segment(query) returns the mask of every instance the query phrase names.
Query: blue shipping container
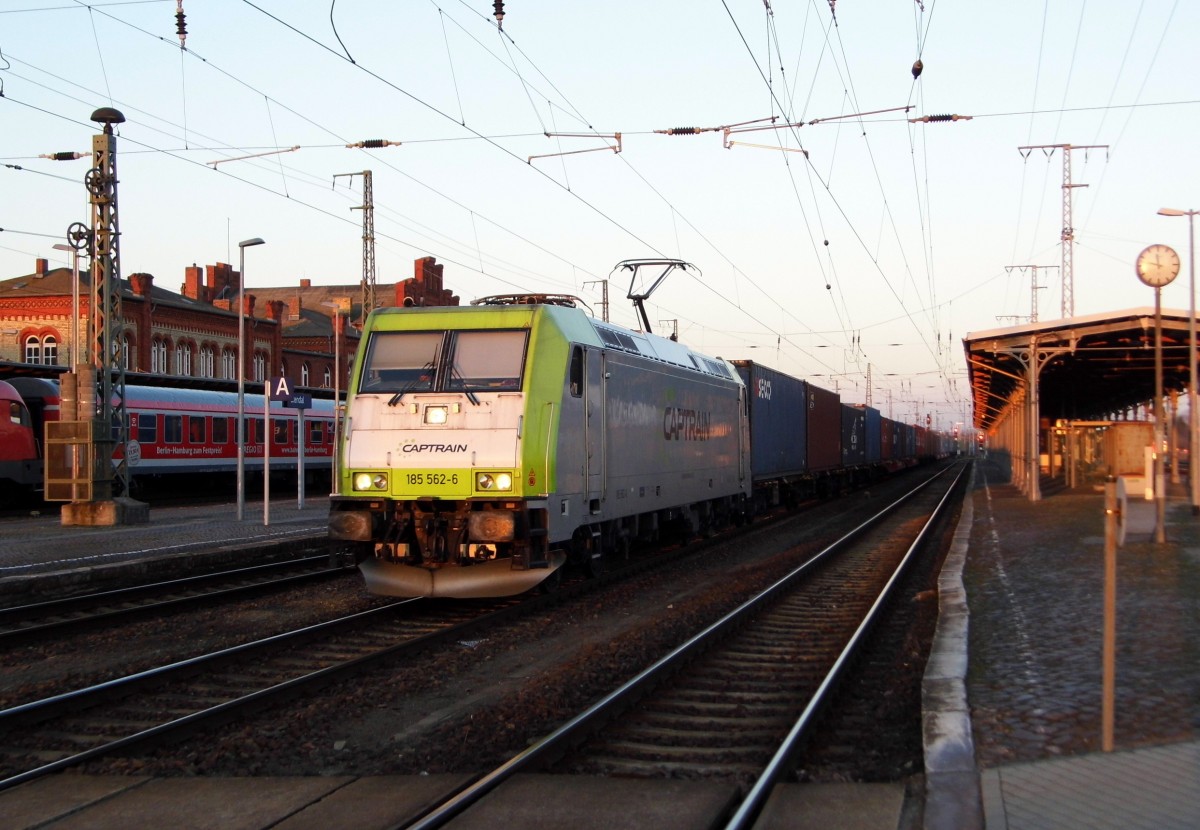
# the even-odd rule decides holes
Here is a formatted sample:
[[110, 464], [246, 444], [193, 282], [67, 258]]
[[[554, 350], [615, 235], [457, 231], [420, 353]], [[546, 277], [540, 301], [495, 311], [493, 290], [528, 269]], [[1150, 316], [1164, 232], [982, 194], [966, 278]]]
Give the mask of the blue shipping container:
[[751, 361], [733, 361], [746, 386], [749, 406], [752, 475], [755, 484], [802, 474], [807, 471], [806, 435], [807, 427], [806, 382]]
[[847, 467], [855, 467], [864, 465], [866, 460], [866, 446], [865, 413], [863, 409], [855, 405], [842, 404], [842, 429], [841, 433], [842, 455], [842, 466]]

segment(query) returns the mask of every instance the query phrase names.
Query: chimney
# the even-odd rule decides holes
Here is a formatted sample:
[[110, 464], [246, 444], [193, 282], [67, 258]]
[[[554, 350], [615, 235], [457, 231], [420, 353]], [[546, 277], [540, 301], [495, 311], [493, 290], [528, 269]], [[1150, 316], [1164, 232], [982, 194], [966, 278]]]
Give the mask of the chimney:
[[153, 283], [153, 279], [152, 275], [145, 273], [135, 273], [129, 277], [132, 292], [136, 295], [145, 297], [150, 295]]
[[185, 282], [182, 293], [186, 297], [196, 300], [200, 298], [202, 274], [202, 269], [198, 266], [194, 264], [185, 269]]
[[283, 315], [283, 311], [287, 304], [282, 301], [274, 300], [267, 302], [267, 316], [269, 320], [280, 321]]
[[311, 280], [308, 278], [302, 278], [300, 281], [300, 287], [303, 289], [307, 289], [311, 287]]
[[35, 261], [35, 278], [41, 279], [45, 277], [48, 271], [48, 260], [44, 258], [37, 258]]
[[244, 298], [243, 315], [253, 319], [254, 313], [256, 299], [255, 295], [247, 293], [243, 295]]
[[288, 320], [298, 320], [301, 318], [302, 302], [302, 297], [297, 295], [292, 297], [287, 304], [288, 308]]

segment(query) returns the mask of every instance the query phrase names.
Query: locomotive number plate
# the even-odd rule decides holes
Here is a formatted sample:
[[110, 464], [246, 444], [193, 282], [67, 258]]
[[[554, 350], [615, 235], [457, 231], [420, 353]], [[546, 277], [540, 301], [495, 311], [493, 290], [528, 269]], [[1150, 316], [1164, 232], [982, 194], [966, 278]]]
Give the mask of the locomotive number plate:
[[422, 472], [404, 472], [404, 483], [408, 486], [428, 486], [433, 487], [458, 485], [461, 476], [456, 473]]

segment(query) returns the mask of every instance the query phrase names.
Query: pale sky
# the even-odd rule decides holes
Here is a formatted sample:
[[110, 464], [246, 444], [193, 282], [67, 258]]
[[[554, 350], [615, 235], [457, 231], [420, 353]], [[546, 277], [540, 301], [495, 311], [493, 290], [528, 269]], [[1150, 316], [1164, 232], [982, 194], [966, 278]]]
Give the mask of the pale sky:
[[[621, 260], [678, 257], [699, 269], [670, 275], [650, 300], [651, 326], [712, 355], [756, 360], [865, 402], [870, 367], [872, 404], [899, 420], [930, 413], [940, 428], [971, 419], [961, 338], [1029, 318], [1032, 264], [1039, 265], [1038, 319], [1058, 319], [1062, 311], [1063, 149], [1019, 151], [1029, 145], [1071, 145], [1074, 310], [1079, 315], [1153, 305], [1153, 292], [1135, 278], [1133, 260], [1151, 242], [1172, 245], [1184, 261], [1181, 277], [1162, 291], [1165, 308], [1188, 308], [1188, 221], [1155, 215], [1159, 208], [1200, 209], [1200, 4], [1175, 0], [838, 0], [686, 0], [593, 3], [508, 0], [501, 32], [490, 1], [184, 0], [186, 51], [176, 32], [176, 0], [82, 3], [65, 0], [0, 0], [0, 279], [31, 273], [37, 256], [65, 266], [69, 258], [52, 248], [72, 222], [89, 220], [85, 189], [96, 108], [112, 106], [127, 118], [117, 131], [122, 276], [149, 271], [158, 285], [178, 291], [187, 265], [238, 261], [237, 241], [260, 236], [268, 244], [246, 250], [247, 286], [358, 283], [362, 265], [362, 178], [334, 175], [372, 170], [378, 283], [385, 297], [421, 255], [444, 262], [446, 285], [466, 301], [492, 293], [547, 292], [577, 294], [600, 313], [600, 282], [608, 277], [612, 320], [636, 327]], [[371, 151], [344, 146], [376, 138], [401, 144]], [[913, 124], [908, 119], [951, 114], [971, 120]], [[62, 163], [39, 155], [80, 151], [86, 158]], [[695, 136], [656, 133], [678, 127], [703, 128]]]

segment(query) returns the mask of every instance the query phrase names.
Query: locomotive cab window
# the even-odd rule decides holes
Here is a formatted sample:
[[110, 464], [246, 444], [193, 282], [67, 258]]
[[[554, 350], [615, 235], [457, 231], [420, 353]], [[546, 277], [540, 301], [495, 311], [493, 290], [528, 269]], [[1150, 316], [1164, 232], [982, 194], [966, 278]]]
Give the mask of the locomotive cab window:
[[445, 388], [452, 391], [480, 391], [511, 390], [520, 389], [527, 335], [524, 330], [511, 331], [461, 331], [456, 333], [453, 346], [452, 369], [446, 379]]
[[362, 390], [376, 392], [428, 391], [433, 388], [434, 374], [437, 358], [444, 336], [442, 332], [389, 332], [374, 334], [370, 339], [363, 374]]
[[520, 389], [528, 336], [528, 330], [508, 330], [416, 332], [375, 332], [368, 342], [359, 391], [407, 394], [413, 392], [448, 391], [478, 392]]

